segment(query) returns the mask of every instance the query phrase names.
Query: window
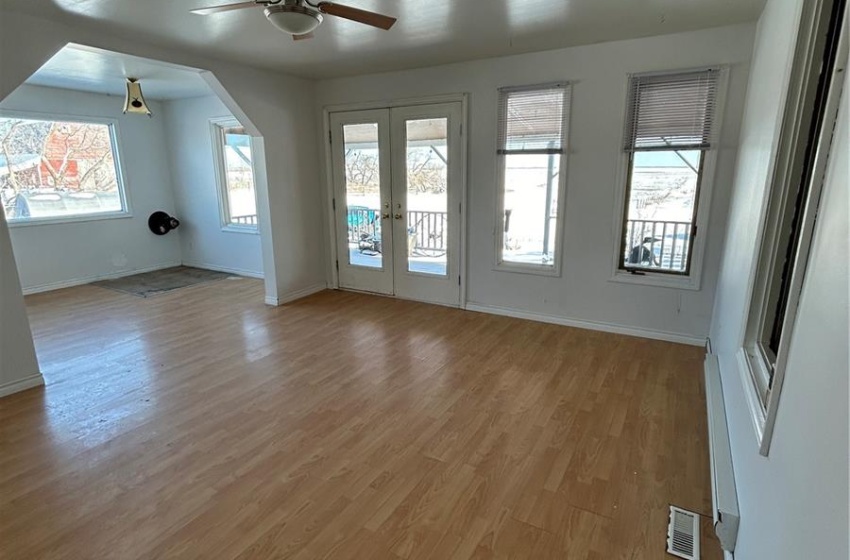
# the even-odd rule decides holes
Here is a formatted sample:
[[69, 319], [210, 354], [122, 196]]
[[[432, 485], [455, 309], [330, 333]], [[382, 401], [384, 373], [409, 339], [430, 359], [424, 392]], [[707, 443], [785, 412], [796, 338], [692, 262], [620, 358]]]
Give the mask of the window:
[[504, 268], [557, 274], [559, 270], [560, 233], [562, 226], [560, 217], [565, 187], [565, 149], [569, 111], [570, 88], [567, 83], [515, 88], [500, 89], [499, 111], [498, 154], [500, 184], [498, 209], [497, 266]]
[[213, 142], [217, 173], [222, 225], [225, 230], [256, 232], [258, 222], [251, 137], [246, 132], [243, 126], [233, 119], [212, 121]]
[[624, 142], [626, 179], [617, 270], [638, 275], [656, 274], [690, 276], [693, 270], [701, 192], [706, 185], [707, 161], [716, 149], [716, 127], [720, 70], [714, 69], [662, 74], [636, 75], [630, 76]]
[[65, 221], [127, 214], [127, 206], [116, 156], [114, 125], [101, 123], [35, 119], [0, 116], [0, 194], [6, 218], [10, 224]]
[[803, 18], [776, 159], [776, 167], [772, 179], [744, 343], [739, 362], [745, 375], [744, 384], [759, 440], [761, 453], [767, 456], [798, 302], [801, 291], [834, 129], [848, 55], [838, 47], [845, 2], [824, 0], [808, 6]]

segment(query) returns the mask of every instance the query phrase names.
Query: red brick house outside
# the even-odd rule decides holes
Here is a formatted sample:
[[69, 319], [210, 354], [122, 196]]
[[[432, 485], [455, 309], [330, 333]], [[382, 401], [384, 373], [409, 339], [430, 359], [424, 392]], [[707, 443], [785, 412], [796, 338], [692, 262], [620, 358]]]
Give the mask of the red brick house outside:
[[110, 135], [108, 126], [97, 124], [55, 122], [52, 126], [44, 144], [41, 163], [39, 167], [39, 181], [41, 187], [53, 188], [74, 191], [98, 191], [113, 190], [117, 187]]

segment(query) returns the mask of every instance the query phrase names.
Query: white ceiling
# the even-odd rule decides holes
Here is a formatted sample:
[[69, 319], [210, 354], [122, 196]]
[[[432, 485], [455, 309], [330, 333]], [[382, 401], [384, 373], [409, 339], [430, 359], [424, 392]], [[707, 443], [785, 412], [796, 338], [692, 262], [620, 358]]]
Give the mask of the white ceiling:
[[212, 91], [196, 70], [133, 56], [87, 47], [70, 45], [63, 48], [27, 80], [27, 84], [122, 96], [126, 93], [125, 79], [131, 77], [139, 79], [145, 98], [164, 100], [212, 95]]
[[398, 17], [398, 24], [387, 32], [327, 15], [311, 40], [296, 42], [267, 23], [260, 7], [208, 16], [191, 15], [190, 9], [234, 2], [239, 0], [1, 0], [9, 8], [46, 17], [79, 22], [83, 19], [109, 26], [110, 32], [141, 38], [255, 66], [271, 68], [306, 77], [319, 78], [411, 68], [480, 58], [678, 32], [756, 20], [765, 0], [339, 0], [352, 6]]

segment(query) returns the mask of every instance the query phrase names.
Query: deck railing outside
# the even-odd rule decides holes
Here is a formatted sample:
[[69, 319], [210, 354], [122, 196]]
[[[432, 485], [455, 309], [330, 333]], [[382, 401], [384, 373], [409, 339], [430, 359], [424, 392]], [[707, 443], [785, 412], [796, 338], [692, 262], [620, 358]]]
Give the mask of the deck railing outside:
[[252, 215], [232, 216], [231, 219], [231, 223], [241, 225], [258, 225], [258, 216], [255, 214]]
[[365, 207], [349, 207], [347, 215], [348, 233], [348, 239], [349, 243], [358, 243], [364, 236], [368, 238], [376, 236], [380, 228], [379, 215], [379, 210]]
[[[412, 251], [422, 256], [440, 256], [446, 252], [447, 222], [447, 212], [421, 211], [407, 211], [407, 220], [409, 239], [412, 243]], [[379, 210], [365, 207], [349, 207], [347, 212], [348, 236], [349, 243], [359, 243], [362, 239], [377, 236], [381, 227]]]
[[447, 212], [419, 211], [408, 211], [407, 215], [408, 231], [413, 240], [413, 252], [425, 256], [442, 256], [446, 251], [447, 221]]
[[693, 227], [691, 222], [643, 220], [628, 220], [626, 224], [624, 255], [625, 268], [656, 269], [675, 272], [685, 272], [687, 268]]

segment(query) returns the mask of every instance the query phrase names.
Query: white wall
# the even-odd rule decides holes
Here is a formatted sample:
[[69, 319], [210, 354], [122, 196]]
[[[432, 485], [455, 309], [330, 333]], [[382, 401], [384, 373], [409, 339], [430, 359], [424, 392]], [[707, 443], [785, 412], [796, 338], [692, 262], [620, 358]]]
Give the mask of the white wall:
[[172, 213], [175, 209], [164, 141], [165, 137], [160, 105], [152, 100], [150, 104], [158, 119], [122, 114], [123, 99], [104, 95], [52, 88], [24, 85], [0, 103], [0, 111], [19, 111], [36, 117], [40, 113], [71, 119], [75, 117], [102, 117], [116, 119], [121, 165], [132, 217], [56, 224], [32, 224], [10, 226], [22, 288], [28, 292], [51, 289], [129, 273], [181, 264], [179, 230], [164, 236], [154, 235], [147, 227], [148, 216], [157, 209]]
[[741, 524], [735, 556], [736, 560], [793, 560], [806, 559], [843, 560], [848, 558], [848, 371], [848, 151], [850, 83], [845, 83], [841, 112], [804, 285], [799, 305], [769, 456], [761, 457], [735, 357], [743, 339], [763, 209], [773, 167], [802, 0], [770, 0], [759, 22], [728, 229], [710, 337], [720, 362], [741, 518]]
[[[470, 303], [509, 308], [557, 318], [622, 327], [648, 335], [700, 343], [708, 333], [744, 96], [754, 31], [753, 25], [741, 25], [694, 32], [601, 44], [428, 68], [318, 82], [319, 106], [465, 92], [470, 93], [468, 253], [468, 298]], [[711, 211], [701, 291], [692, 291], [612, 282], [612, 254], [618, 215], [614, 200], [618, 176], [628, 73], [686, 68], [728, 63], [731, 70]], [[501, 86], [539, 83], [565, 79], [574, 81], [571, 121], [562, 277], [555, 278], [494, 271], [495, 251], [496, 158], [495, 153], [497, 88]]]
[[21, 288], [14, 261], [14, 256], [4, 213], [0, 211], [0, 297], [0, 351], [0, 397], [43, 384], [43, 380], [38, 367], [29, 322], [21, 292]]
[[222, 230], [213, 151], [210, 129], [210, 118], [232, 117], [226, 106], [215, 95], [205, 97], [173, 100], [162, 103], [172, 180], [179, 218], [181, 222], [180, 231], [181, 250], [183, 263], [187, 265], [226, 271], [261, 277], [263, 272], [260, 234], [229, 231]]
[[[322, 209], [316, 150], [317, 136], [313, 109], [315, 95], [313, 82], [192, 54], [181, 50], [151, 44], [140, 38], [131, 38], [117, 31], [113, 34], [95, 21], [66, 13], [61, 14], [62, 21], [33, 17], [0, 7], [0, 100], [7, 96], [65, 44], [76, 43], [206, 70], [214, 75], [213, 91], [224, 98], [227, 107], [256, 135], [261, 136], [267, 156], [265, 162], [258, 162], [258, 174], [267, 179], [268, 187], [258, 191], [265, 282], [267, 302], [277, 302], [325, 286], [325, 260], [322, 238]], [[219, 85], [226, 91], [216, 90]]]

